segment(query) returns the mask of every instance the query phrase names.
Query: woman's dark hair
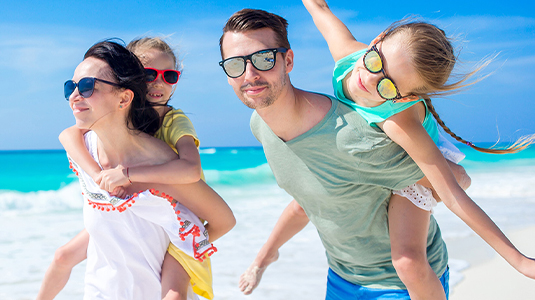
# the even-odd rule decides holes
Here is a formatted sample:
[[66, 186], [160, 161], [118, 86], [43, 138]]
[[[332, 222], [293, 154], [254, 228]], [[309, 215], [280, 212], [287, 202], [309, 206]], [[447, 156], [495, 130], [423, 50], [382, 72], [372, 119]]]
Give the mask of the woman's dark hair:
[[122, 88], [131, 90], [134, 94], [130, 109], [127, 118], [127, 125], [129, 129], [144, 132], [151, 135], [155, 134], [159, 128], [160, 124], [159, 114], [149, 102], [146, 97], [148, 91], [145, 76], [144, 67], [137, 57], [123, 46], [110, 40], [106, 40], [95, 44], [84, 54], [84, 59], [91, 57], [105, 61], [110, 66], [112, 78], [115, 78], [117, 84]]

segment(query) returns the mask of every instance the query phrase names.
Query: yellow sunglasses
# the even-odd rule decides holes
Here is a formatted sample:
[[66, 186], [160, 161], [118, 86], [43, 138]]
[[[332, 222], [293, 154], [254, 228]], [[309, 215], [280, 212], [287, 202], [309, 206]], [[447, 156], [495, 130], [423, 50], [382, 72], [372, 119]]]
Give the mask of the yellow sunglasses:
[[376, 43], [366, 52], [363, 59], [365, 68], [372, 73], [377, 73], [382, 72], [384, 77], [379, 81], [376, 88], [379, 94], [383, 99], [388, 100], [396, 100], [404, 98], [400, 93], [393, 80], [388, 77], [384, 69], [383, 62]]

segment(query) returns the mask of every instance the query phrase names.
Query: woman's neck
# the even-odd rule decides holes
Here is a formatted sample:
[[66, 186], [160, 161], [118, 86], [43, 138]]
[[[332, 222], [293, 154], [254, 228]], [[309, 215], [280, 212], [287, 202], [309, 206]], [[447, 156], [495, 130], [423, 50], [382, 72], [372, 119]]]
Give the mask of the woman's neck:
[[136, 133], [129, 129], [125, 126], [110, 126], [106, 128], [97, 128], [93, 129], [98, 137], [98, 153], [99, 161], [103, 168], [107, 169], [116, 167], [117, 165], [130, 166], [136, 165], [144, 160], [146, 150], [143, 146], [143, 141], [147, 135], [143, 133]]

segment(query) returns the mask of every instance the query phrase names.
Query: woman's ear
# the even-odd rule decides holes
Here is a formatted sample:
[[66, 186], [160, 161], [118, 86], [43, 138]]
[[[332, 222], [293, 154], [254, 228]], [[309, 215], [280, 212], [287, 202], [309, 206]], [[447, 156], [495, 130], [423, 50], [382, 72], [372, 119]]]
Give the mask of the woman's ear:
[[120, 109], [128, 107], [131, 103], [134, 97], [134, 93], [132, 90], [128, 89], [124, 89], [124, 90], [120, 92], [120, 98], [119, 107]]

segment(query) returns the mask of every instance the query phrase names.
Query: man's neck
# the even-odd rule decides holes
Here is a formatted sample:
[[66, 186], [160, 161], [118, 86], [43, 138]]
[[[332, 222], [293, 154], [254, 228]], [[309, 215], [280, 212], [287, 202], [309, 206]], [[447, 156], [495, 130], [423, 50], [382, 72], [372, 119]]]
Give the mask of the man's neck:
[[319, 123], [327, 113], [331, 106], [331, 101], [325, 96], [300, 90], [292, 86], [283, 93], [271, 106], [257, 110], [257, 112], [276, 135], [284, 141], [289, 141], [301, 135], [309, 130]]

